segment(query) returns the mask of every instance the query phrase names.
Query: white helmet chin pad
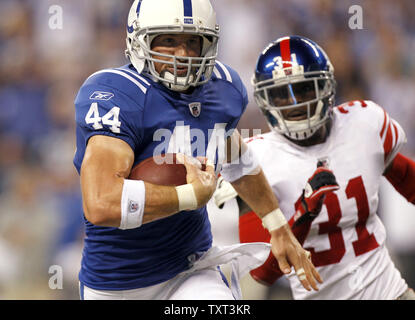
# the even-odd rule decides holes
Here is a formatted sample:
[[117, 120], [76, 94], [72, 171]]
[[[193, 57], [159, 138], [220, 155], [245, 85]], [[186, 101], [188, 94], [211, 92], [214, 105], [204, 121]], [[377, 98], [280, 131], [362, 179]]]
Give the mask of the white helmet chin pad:
[[162, 84], [166, 86], [169, 89], [175, 91], [186, 91], [190, 86], [191, 85], [187, 84], [192, 82], [194, 77], [192, 73], [187, 77], [178, 77], [167, 71], [160, 73], [160, 77], [164, 80], [161, 80]]
[[[194, 0], [190, 1], [178, 0], [135, 0], [130, 10], [127, 29], [127, 46], [126, 55], [139, 73], [144, 72], [150, 73], [155, 81], [160, 81], [170, 89], [176, 91], [185, 91], [191, 86], [196, 86], [206, 83], [210, 79], [216, 62], [219, 33], [219, 27], [216, 23], [216, 15], [209, 0]], [[180, 57], [156, 52], [151, 50], [151, 41], [160, 34], [188, 34], [197, 35], [202, 38], [202, 48], [200, 57]], [[175, 74], [166, 72], [161, 75], [155, 70], [154, 62], [169, 63]], [[188, 71], [186, 76], [178, 76], [177, 71], [179, 66], [186, 67]], [[163, 60], [154, 58], [154, 56], [162, 57]]]

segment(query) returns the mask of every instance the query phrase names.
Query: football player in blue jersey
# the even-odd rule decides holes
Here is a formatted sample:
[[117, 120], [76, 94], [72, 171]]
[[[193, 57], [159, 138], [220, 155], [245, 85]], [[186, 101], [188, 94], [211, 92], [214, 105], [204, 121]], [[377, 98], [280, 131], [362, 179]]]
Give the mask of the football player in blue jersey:
[[[228, 299], [241, 298], [236, 285], [229, 289], [225, 283], [217, 266], [241, 258], [250, 260], [252, 268], [261, 264], [268, 255], [270, 246], [266, 244], [242, 244], [220, 249], [211, 247], [212, 237], [205, 205], [215, 191], [217, 171], [233, 185], [243, 199], [254, 209], [271, 235], [271, 248], [283, 271], [289, 273], [294, 267], [301, 282], [307, 290], [318, 290], [316, 282], [323, 282], [309, 258], [309, 253], [303, 249], [293, 235], [257, 162], [235, 129], [247, 103], [246, 89], [235, 71], [216, 60], [219, 32], [213, 8], [208, 0], [135, 0], [128, 16], [126, 54], [131, 63], [119, 68], [101, 70], [91, 75], [81, 87], [76, 98], [77, 146], [74, 163], [80, 175], [86, 230], [80, 274], [80, 294], [82, 299]], [[128, 179], [132, 168], [146, 158], [165, 153], [176, 153], [187, 170], [187, 184], [176, 187], [156, 185], [144, 181]], [[201, 162], [206, 163], [206, 170], [201, 169]]]

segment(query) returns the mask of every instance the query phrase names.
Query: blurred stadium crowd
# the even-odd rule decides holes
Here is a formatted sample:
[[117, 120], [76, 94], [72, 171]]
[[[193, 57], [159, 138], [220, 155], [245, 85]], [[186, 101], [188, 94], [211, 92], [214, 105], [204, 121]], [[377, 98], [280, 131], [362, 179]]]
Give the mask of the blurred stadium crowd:
[[[83, 233], [82, 208], [78, 176], [72, 164], [75, 147], [75, 130], [73, 101], [79, 87], [88, 75], [99, 69], [127, 64], [124, 54], [126, 18], [132, 0], [1, 0], [0, 5], [0, 299], [78, 299], [77, 282]], [[284, 1], [276, 0], [212, 0], [221, 28], [219, 59], [239, 71], [247, 87], [251, 101], [239, 125], [240, 128], [261, 128], [263, 132], [268, 131], [266, 124], [253, 102], [250, 81], [258, 54], [270, 41], [284, 35], [297, 34], [311, 38], [325, 49], [333, 63], [338, 84], [337, 103], [359, 99], [370, 99], [383, 106], [402, 126], [407, 133], [408, 141], [403, 153], [415, 159], [415, 5], [412, 0], [367, 0], [363, 1], [297, 0]], [[388, 243], [396, 263], [411, 286], [415, 288], [415, 210], [386, 185], [382, 187], [380, 215], [389, 233]], [[55, 264], [63, 267], [63, 290], [51, 290], [48, 285], [49, 267]], [[363, 10], [363, 30], [349, 29], [349, 6], [359, 3]], [[54, 30], [49, 23], [52, 15], [48, 10], [53, 4], [63, 8], [63, 28]], [[278, 284], [267, 293], [266, 298], [280, 297], [289, 299], [288, 295], [272, 295], [285, 285]]]

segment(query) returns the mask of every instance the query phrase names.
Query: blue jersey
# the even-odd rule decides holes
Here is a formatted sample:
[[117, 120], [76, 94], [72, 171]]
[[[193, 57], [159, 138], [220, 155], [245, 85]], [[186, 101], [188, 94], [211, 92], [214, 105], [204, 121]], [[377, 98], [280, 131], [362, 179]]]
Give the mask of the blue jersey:
[[[79, 174], [89, 137], [96, 135], [105, 135], [121, 139], [130, 145], [135, 155], [134, 165], [151, 156], [168, 152], [177, 152], [190, 153], [196, 156], [218, 155], [218, 149], [222, 148], [223, 143], [216, 141], [218, 129], [228, 132], [235, 128], [248, 103], [246, 90], [237, 73], [227, 66], [217, 61], [211, 80], [204, 85], [196, 87], [190, 95], [169, 90], [163, 85], [142, 74], [138, 74], [131, 64], [119, 68], [102, 70], [91, 75], [81, 87], [75, 101], [76, 117], [77, 150], [74, 159], [74, 164]], [[157, 284], [170, 279], [190, 267], [192, 258], [211, 248], [212, 237], [206, 207], [193, 211], [183, 211], [166, 218], [144, 224], [139, 228], [124, 230], [116, 228], [95, 226], [85, 219], [86, 233], [79, 280], [89, 288], [105, 290], [121, 290], [139, 288]]]

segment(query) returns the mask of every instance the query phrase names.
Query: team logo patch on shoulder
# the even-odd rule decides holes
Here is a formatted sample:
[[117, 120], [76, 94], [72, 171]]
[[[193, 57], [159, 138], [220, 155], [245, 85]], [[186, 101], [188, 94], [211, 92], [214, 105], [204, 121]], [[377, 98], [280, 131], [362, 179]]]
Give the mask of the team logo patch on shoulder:
[[189, 104], [189, 109], [192, 115], [192, 116], [196, 117], [200, 117], [199, 116], [201, 112], [201, 103], [199, 102], [194, 102]]
[[89, 99], [94, 100], [102, 100], [107, 101], [114, 97], [114, 94], [109, 92], [97, 91], [95, 91], [90, 97]]

